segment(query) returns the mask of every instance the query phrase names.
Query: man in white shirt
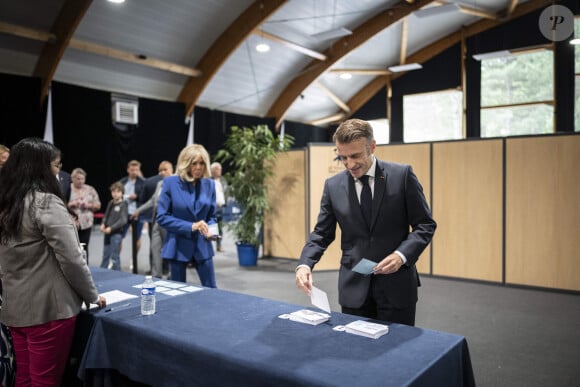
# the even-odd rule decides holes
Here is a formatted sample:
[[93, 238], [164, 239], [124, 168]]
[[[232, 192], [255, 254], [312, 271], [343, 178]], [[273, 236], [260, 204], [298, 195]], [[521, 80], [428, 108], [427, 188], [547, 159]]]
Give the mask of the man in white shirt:
[[225, 192], [227, 184], [222, 176], [222, 167], [220, 163], [214, 161], [210, 167], [213, 180], [214, 180], [216, 193], [216, 218], [218, 223], [219, 237], [216, 241], [216, 250], [220, 252], [224, 251], [221, 245], [221, 241], [223, 234], [222, 225], [223, 215], [223, 211], [226, 205]]

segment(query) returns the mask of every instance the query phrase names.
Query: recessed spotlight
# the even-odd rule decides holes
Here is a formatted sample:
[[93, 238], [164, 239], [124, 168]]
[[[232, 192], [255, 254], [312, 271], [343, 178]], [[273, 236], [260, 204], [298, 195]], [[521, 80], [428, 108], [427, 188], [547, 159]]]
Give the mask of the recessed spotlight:
[[259, 43], [261, 44], [256, 45], [256, 49], [257, 51], [262, 53], [267, 52], [270, 50], [270, 46], [264, 43]]
[[108, 0], [109, 2], [117, 4], [120, 4], [125, 2], [125, 0]]
[[570, 42], [570, 44], [575, 45], [580, 45], [580, 38], [574, 38], [576, 39], [572, 39]]
[[348, 73], [341, 73], [339, 76], [340, 78], [344, 80], [348, 80], [352, 78], [352, 74]]

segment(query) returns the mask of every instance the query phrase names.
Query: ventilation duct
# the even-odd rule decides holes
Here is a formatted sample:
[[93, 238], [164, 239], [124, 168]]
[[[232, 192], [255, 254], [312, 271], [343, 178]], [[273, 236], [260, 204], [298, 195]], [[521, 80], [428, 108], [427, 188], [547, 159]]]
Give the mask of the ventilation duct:
[[114, 102], [114, 121], [117, 123], [134, 124], [138, 124], [138, 104], [134, 103], [120, 102]]
[[133, 97], [123, 96], [114, 94], [111, 96], [112, 108], [112, 117], [113, 123], [117, 124], [121, 124], [138, 125], [138, 99]]

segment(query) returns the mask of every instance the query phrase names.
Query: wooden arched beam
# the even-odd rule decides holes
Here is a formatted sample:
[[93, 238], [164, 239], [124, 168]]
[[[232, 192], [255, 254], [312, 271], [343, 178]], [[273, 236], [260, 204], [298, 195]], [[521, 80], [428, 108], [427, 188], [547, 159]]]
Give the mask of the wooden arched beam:
[[412, 4], [409, 4], [403, 0], [391, 8], [383, 11], [370, 19], [354, 30], [352, 35], [347, 36], [339, 40], [323, 53], [329, 58], [325, 62], [311, 61], [300, 75], [296, 76], [281, 93], [268, 111], [267, 116], [276, 118], [276, 127], [279, 127], [287, 111], [291, 105], [306, 88], [335, 63], [347, 54], [389, 26], [397, 22], [416, 10], [432, 2], [434, 0], [418, 0]]
[[60, 12], [51, 28], [50, 33], [56, 38], [55, 42], [50, 40], [46, 42], [43, 48], [34, 70], [33, 75], [42, 78], [41, 98], [40, 102], [42, 106], [48, 93], [49, 88], [59, 63], [76, 29], [92, 2], [92, 0], [66, 0], [61, 9]]
[[285, 0], [257, 0], [251, 5], [225, 30], [204, 55], [195, 67], [203, 73], [198, 77], [190, 77], [183, 88], [177, 100], [184, 103], [186, 107], [186, 115], [189, 116], [192, 112], [198, 99], [210, 81], [231, 54], [247, 39], [250, 34], [281, 6], [287, 1]]
[[[552, 4], [552, 0], [532, 0], [522, 4], [515, 8], [507, 19], [495, 20], [484, 19], [451, 34], [435, 42], [421, 50], [411, 55], [407, 58], [407, 62], [412, 63], [423, 63], [428, 60], [461, 41], [463, 35], [464, 38], [470, 37], [529, 13], [538, 9]], [[386, 83], [385, 77], [376, 77], [351, 98], [346, 104], [352, 109], [348, 115], [351, 116], [374, 96]], [[395, 79], [403, 75], [404, 73], [391, 75], [391, 79]]]

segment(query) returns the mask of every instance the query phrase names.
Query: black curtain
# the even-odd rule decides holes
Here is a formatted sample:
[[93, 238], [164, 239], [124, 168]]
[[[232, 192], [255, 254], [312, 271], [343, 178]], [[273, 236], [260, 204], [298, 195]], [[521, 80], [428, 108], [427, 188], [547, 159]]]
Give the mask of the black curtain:
[[35, 78], [6, 74], [0, 74], [0, 143], [9, 147], [14, 145], [20, 140], [27, 137], [38, 137], [42, 138], [44, 135], [44, 107], [40, 107], [40, 96], [41, 82], [39, 78]]
[[272, 130], [274, 130], [275, 121], [271, 118], [263, 118], [224, 112], [201, 107], [196, 107], [194, 111], [194, 142], [203, 145], [207, 150], [211, 158], [221, 149], [231, 130], [231, 126], [250, 127], [260, 125], [267, 125]]
[[53, 111], [54, 143], [63, 151], [63, 169], [69, 171], [79, 166], [87, 172], [87, 184], [94, 186], [98, 192], [103, 206], [110, 198], [109, 185], [126, 175], [126, 167], [129, 160], [136, 159], [142, 163], [142, 171], [145, 177], [157, 174], [157, 167], [160, 161], [165, 160], [175, 162], [180, 150], [185, 146], [187, 135], [187, 127], [184, 121], [184, 104], [167, 102], [139, 98], [139, 123], [135, 125], [114, 125], [112, 119], [111, 93], [55, 82], [52, 87], [53, 93], [52, 107]]
[[383, 119], [387, 119], [387, 112], [386, 108], [387, 104], [387, 91], [386, 87], [382, 87], [379, 92], [378, 92], [358, 110], [357, 110], [353, 116], [355, 118], [366, 120]]
[[309, 143], [326, 142], [332, 142], [332, 133], [329, 129], [302, 123], [290, 121], [285, 121], [285, 133], [294, 137], [294, 141], [292, 149], [296, 149], [305, 148]]

